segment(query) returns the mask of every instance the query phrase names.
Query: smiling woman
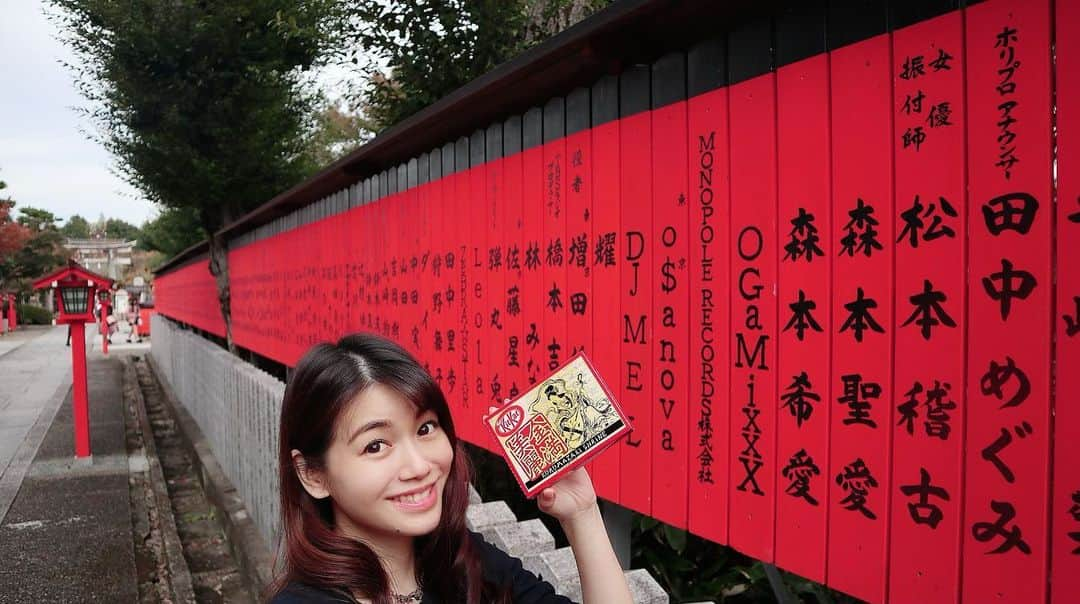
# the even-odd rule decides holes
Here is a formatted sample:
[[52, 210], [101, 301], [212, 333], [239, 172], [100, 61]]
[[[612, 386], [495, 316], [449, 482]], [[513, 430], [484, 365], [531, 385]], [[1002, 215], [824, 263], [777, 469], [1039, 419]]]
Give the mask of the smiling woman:
[[[437, 385], [412, 356], [392, 342], [369, 334], [355, 334], [334, 343], [317, 344], [302, 358], [285, 392], [281, 417], [279, 454], [284, 554], [282, 570], [271, 589], [272, 603], [325, 602], [420, 603], [463, 602], [568, 603], [551, 586], [522, 568], [521, 563], [464, 528], [470, 470], [462, 445], [458, 442], [447, 401]], [[576, 555], [586, 602], [630, 602], [629, 591], [603, 528], [589, 476], [581, 469], [540, 494], [540, 508], [561, 521]]]

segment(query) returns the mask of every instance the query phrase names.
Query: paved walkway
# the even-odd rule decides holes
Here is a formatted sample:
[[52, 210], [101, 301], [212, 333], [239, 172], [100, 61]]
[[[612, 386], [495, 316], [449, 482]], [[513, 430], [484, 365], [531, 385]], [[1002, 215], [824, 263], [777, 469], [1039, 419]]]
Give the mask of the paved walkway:
[[[27, 328], [5, 335], [0, 342], [0, 520], [2, 520], [54, 414], [70, 387], [71, 381], [70, 349], [65, 346], [66, 327], [59, 326], [51, 328]], [[36, 431], [31, 432], [46, 409], [48, 411]]]
[[122, 389], [123, 379], [122, 355], [112, 353], [106, 358], [94, 349], [87, 354], [92, 460], [74, 460], [70, 348], [65, 346], [67, 330], [62, 326], [46, 330], [0, 357], [0, 514], [0, 602], [138, 602], [128, 479], [129, 463], [126, 451]]

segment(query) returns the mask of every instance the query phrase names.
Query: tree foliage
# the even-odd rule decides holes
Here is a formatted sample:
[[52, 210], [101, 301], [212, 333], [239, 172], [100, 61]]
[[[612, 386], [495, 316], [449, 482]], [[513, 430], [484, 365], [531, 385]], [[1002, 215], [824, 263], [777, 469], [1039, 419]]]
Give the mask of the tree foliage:
[[325, 101], [314, 117], [315, 126], [308, 143], [308, 153], [315, 166], [325, 167], [367, 142], [375, 132], [375, 126], [371, 120], [363, 115], [350, 111], [339, 103]]
[[325, 21], [334, 4], [328, 0], [299, 3], [282, 0], [210, 3], [192, 1], [136, 0], [120, 3], [107, 0], [52, 0], [63, 36], [77, 56], [76, 81], [82, 94], [92, 103], [89, 111], [99, 129], [99, 139], [116, 158], [118, 170], [150, 200], [168, 207], [196, 207], [204, 227], [210, 232], [296, 183], [312, 169], [304, 156], [306, 123], [317, 97], [303, 89], [303, 72], [316, 64], [329, 37]]
[[71, 216], [61, 228], [61, 233], [66, 237], [72, 239], [88, 239], [90, 236], [90, 223], [80, 215], [76, 214]]
[[348, 52], [346, 59], [356, 63], [363, 76], [361, 87], [352, 86], [349, 97], [362, 107], [376, 130], [384, 129], [408, 117], [524, 50], [607, 5], [611, 0], [415, 0], [411, 2], [385, 2], [381, 0], [353, 0], [349, 3], [351, 38], [359, 43]]
[[319, 96], [306, 83], [305, 73], [324, 59], [335, 38], [339, 4], [333, 0], [250, 0], [243, 2], [204, 2], [196, 0], [50, 0], [61, 35], [77, 56], [73, 68], [78, 89], [92, 103], [88, 111], [99, 131], [98, 138], [115, 158], [118, 171], [149, 200], [168, 208], [193, 208], [205, 233], [210, 234], [211, 272], [216, 276], [223, 315], [229, 328], [227, 257], [223, 243], [213, 236], [223, 225], [299, 182], [315, 168], [305, 153], [312, 111]]
[[110, 218], [105, 221], [104, 228], [107, 237], [111, 239], [122, 239], [128, 241], [141, 239], [142, 235], [140, 228], [121, 219]]
[[[4, 267], [13, 256], [22, 247], [32, 234], [28, 228], [13, 219], [11, 212], [16, 204], [12, 198], [0, 198], [0, 267]], [[0, 287], [4, 276], [7, 272], [4, 268], [0, 268]], [[0, 190], [7, 189], [7, 184], [0, 179]]]
[[201, 226], [196, 211], [191, 208], [164, 209], [152, 220], [145, 222], [141, 228], [142, 236], [137, 247], [141, 249], [161, 252], [166, 258], [174, 256], [205, 239], [207, 235]]
[[6, 199], [0, 199], [0, 289], [8, 289], [13, 285], [9, 281], [13, 280], [20, 272], [16, 263], [16, 256], [29, 240], [33, 233], [27, 227], [12, 219], [11, 211], [15, 204], [14, 200]]
[[51, 211], [25, 206], [19, 208], [18, 223], [24, 227], [30, 235], [25, 242], [14, 254], [5, 276], [9, 286], [24, 291], [29, 289], [29, 281], [44, 275], [65, 263], [70, 255], [63, 246], [64, 238], [57, 226], [59, 219]]

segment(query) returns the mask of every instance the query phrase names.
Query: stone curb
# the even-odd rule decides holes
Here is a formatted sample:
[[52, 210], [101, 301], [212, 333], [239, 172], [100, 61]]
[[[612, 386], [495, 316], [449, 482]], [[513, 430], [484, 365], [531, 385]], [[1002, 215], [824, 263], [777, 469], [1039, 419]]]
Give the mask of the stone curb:
[[185, 408], [178, 402], [167, 381], [162, 379], [162, 373], [155, 359], [150, 355], [144, 355], [144, 359], [148, 362], [163, 394], [169, 413], [177, 423], [183, 444], [195, 464], [207, 498], [218, 511], [233, 554], [247, 583], [258, 599], [272, 581], [273, 558], [270, 550], [244, 505], [242, 498], [219, 464], [200, 428]]
[[[135, 413], [141, 435], [141, 443], [146, 464], [145, 470], [153, 493], [159, 528], [169, 575], [170, 595], [177, 604], [195, 603], [192, 578], [183, 553], [183, 548], [178, 534], [166, 483], [157, 453], [152, 431], [145, 408], [145, 402], [135, 374], [134, 360], [128, 356], [124, 361], [123, 374], [123, 395], [126, 401], [130, 401]], [[135, 471], [143, 468], [130, 468]]]

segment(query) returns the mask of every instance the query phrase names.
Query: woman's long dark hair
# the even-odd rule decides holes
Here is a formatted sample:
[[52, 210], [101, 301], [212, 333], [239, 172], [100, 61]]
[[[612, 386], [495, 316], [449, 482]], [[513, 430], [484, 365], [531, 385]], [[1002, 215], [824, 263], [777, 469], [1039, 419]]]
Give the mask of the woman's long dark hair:
[[433, 533], [416, 539], [417, 569], [425, 591], [437, 596], [441, 601], [476, 603], [508, 600], [505, 588], [484, 582], [478, 554], [466, 532], [465, 518], [471, 469], [463, 445], [458, 441], [447, 402], [438, 385], [411, 355], [392, 341], [368, 333], [345, 336], [335, 344], [321, 343], [310, 349], [297, 366], [284, 394], [279, 433], [279, 470], [284, 558], [281, 572], [268, 590], [272, 597], [293, 581], [325, 590], [360, 594], [378, 604], [391, 604], [388, 577], [375, 552], [363, 542], [335, 532], [330, 499], [315, 500], [304, 489], [295, 470], [290, 451], [298, 449], [310, 469], [324, 471], [325, 454], [333, 438], [336, 422], [351, 400], [375, 383], [390, 387], [422, 409], [434, 411], [449, 440], [455, 455], [444, 488], [441, 519]]

